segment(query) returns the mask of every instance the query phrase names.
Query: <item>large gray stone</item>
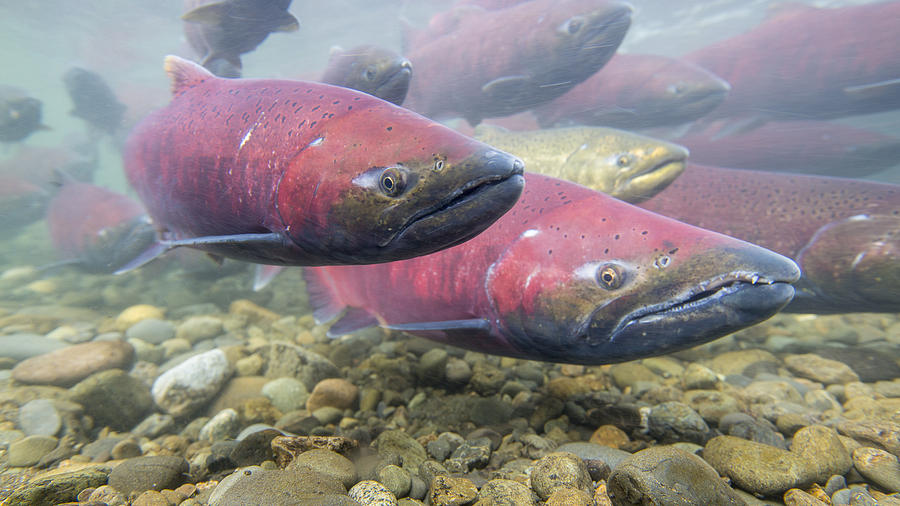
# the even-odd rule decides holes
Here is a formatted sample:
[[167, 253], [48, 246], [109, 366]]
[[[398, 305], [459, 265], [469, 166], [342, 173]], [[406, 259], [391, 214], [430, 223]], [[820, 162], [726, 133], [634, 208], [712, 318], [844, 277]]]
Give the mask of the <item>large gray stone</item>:
[[36, 334], [28, 333], [18, 333], [0, 337], [0, 357], [11, 358], [18, 361], [23, 360], [67, 347], [65, 343]]
[[340, 372], [334, 364], [323, 356], [299, 346], [283, 341], [279, 341], [270, 344], [265, 376], [269, 378], [292, 377], [301, 381], [308, 391], [312, 391], [317, 384], [324, 379], [340, 377]]
[[146, 456], [129, 459], [116, 466], [109, 475], [109, 485], [120, 492], [127, 494], [149, 490], [175, 489], [186, 481], [189, 468], [188, 462], [182, 457], [157, 455], [158, 456]]
[[154, 400], [158, 406], [173, 416], [178, 417], [189, 415], [210, 401], [220, 390], [232, 373], [230, 366], [224, 352], [218, 349], [210, 351], [193, 356], [159, 376], [154, 383], [151, 390]]
[[148, 387], [141, 381], [117, 369], [114, 369], [93, 374], [70, 389], [70, 399], [82, 405], [86, 414], [90, 415], [94, 420], [97, 427], [109, 426], [116, 430], [124, 431], [129, 430], [144, 418], [152, 408], [153, 404]]

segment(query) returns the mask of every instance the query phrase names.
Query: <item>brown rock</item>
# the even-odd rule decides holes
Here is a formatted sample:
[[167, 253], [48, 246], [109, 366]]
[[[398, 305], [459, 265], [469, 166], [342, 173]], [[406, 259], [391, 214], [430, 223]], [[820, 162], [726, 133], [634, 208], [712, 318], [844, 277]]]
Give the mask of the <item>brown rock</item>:
[[828, 504], [807, 493], [802, 490], [795, 488], [793, 488], [784, 493], [784, 502], [786, 506], [827, 506]]
[[151, 318], [160, 319], [164, 319], [164, 313], [162, 309], [151, 305], [143, 304], [138, 304], [127, 308], [120, 313], [116, 318], [115, 322], [115, 326], [119, 331], [124, 331], [136, 323], [145, 319]]
[[614, 425], [604, 425], [596, 429], [590, 438], [590, 442], [614, 448], [620, 448], [631, 440], [626, 433]]
[[306, 408], [309, 412], [313, 412], [322, 407], [329, 406], [341, 409], [351, 409], [356, 406], [358, 399], [358, 388], [347, 380], [340, 378], [330, 378], [321, 381], [315, 386], [306, 403]]
[[229, 312], [233, 314], [246, 316], [250, 322], [255, 323], [270, 324], [282, 317], [278, 314], [245, 299], [240, 299], [232, 302], [229, 307]]
[[430, 488], [428, 492], [427, 503], [436, 506], [456, 506], [470, 504], [477, 498], [478, 490], [474, 484], [466, 478], [443, 475], [438, 475], [433, 478]]
[[134, 358], [134, 347], [125, 341], [116, 340], [114, 341], [98, 341], [79, 344], [27, 359], [19, 363], [12, 371], [12, 378], [23, 383], [61, 386], [66, 387], [73, 385], [97, 372], [115, 368], [128, 370]]
[[825, 384], [843, 384], [860, 381], [858, 375], [847, 365], [841, 362], [835, 360], [827, 359], [815, 354], [802, 354], [798, 355], [789, 355], [783, 360], [790, 370], [799, 376], [807, 378]]

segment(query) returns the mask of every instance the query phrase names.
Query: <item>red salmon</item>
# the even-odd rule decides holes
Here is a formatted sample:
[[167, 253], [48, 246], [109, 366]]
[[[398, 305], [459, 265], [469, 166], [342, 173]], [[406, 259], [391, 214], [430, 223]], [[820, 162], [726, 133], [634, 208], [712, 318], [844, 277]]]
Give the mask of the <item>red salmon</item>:
[[464, 244], [430, 255], [400, 262], [366, 266], [306, 268], [305, 273], [316, 319], [323, 322], [345, 314], [330, 328], [330, 335], [338, 335], [376, 324], [407, 331], [453, 345], [482, 352], [556, 362], [603, 364], [662, 354], [700, 344], [770, 317], [790, 300], [799, 271], [792, 261], [765, 249], [656, 215], [576, 184], [528, 173], [525, 192], [516, 206], [481, 235]]
[[684, 173], [667, 188], [640, 206], [649, 210], [766, 247], [796, 260], [803, 271], [796, 296], [787, 309], [796, 312], [832, 313], [843, 312], [900, 311], [900, 186], [856, 180], [716, 168], [689, 164]]
[[196, 64], [171, 56], [166, 59], [166, 68], [173, 80], [174, 97], [168, 106], [150, 115], [135, 128], [125, 147], [125, 172], [159, 230], [161, 245], [135, 261], [131, 268], [170, 247], [191, 246], [213, 254], [254, 262], [282, 265], [358, 264], [397, 260], [437, 251], [476, 236], [512, 206], [522, 191], [522, 161], [397, 106], [357, 91], [323, 84], [298, 81], [217, 78]]
[[50, 203], [47, 214], [47, 221], [52, 242], [59, 256], [67, 263], [76, 265], [88, 271], [95, 272], [111, 273], [144, 251], [155, 239], [155, 233], [143, 207], [130, 197], [88, 183], [68, 182], [59, 191]]

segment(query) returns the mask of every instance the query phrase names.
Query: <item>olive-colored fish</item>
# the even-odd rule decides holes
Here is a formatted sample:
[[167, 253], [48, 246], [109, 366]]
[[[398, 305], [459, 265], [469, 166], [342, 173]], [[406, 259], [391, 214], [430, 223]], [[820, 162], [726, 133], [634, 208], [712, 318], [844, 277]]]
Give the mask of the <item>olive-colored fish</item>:
[[328, 66], [320, 79], [321, 82], [354, 89], [364, 92], [400, 106], [405, 99], [412, 75], [412, 67], [409, 60], [393, 51], [372, 45], [364, 45], [348, 50], [333, 48]]
[[22, 90], [16, 87], [0, 85], [0, 142], [15, 142], [23, 140], [36, 131], [49, 129], [41, 122], [42, 114], [42, 101], [29, 96]]
[[523, 132], [512, 132], [499, 128], [480, 124], [475, 131], [475, 137], [481, 141], [518, 156], [524, 161], [529, 171], [575, 181], [623, 200], [634, 203], [646, 200], [665, 188], [684, 170], [688, 151], [683, 147], [667, 142], [617, 129], [597, 127], [575, 127]]
[[185, 0], [184, 33], [189, 43], [201, 58], [202, 65], [220, 77], [240, 77], [242, 66], [240, 56], [256, 49], [270, 33], [280, 31], [285, 32], [296, 31], [299, 27], [299, 21], [287, 11], [292, 0]]

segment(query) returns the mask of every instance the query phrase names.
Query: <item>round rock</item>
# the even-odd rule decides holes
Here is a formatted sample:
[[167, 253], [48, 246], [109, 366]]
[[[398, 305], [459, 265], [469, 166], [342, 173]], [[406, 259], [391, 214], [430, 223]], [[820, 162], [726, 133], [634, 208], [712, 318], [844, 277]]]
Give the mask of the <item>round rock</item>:
[[531, 482], [532, 488], [542, 500], [549, 498], [555, 488], [565, 486], [580, 490], [589, 491], [591, 486], [591, 479], [587, 467], [581, 458], [569, 452], [554, 452], [543, 457], [536, 462], [531, 474]]
[[350, 382], [341, 378], [329, 378], [321, 381], [316, 385], [306, 402], [306, 410], [313, 412], [322, 407], [329, 406], [341, 409], [352, 409], [356, 406], [358, 399], [358, 388]]
[[175, 325], [167, 321], [155, 318], [147, 318], [136, 323], [126, 330], [125, 336], [130, 339], [139, 339], [145, 342], [157, 345], [175, 337], [176, 331]]
[[93, 418], [96, 427], [108, 426], [121, 431], [129, 430], [142, 420], [153, 407], [153, 402], [146, 384], [118, 369], [113, 369], [93, 374], [70, 389], [70, 399], [82, 405], [86, 413]]
[[304, 467], [316, 472], [333, 477], [342, 483], [346, 488], [350, 488], [358, 481], [357, 472], [353, 463], [345, 457], [335, 452], [324, 449], [313, 449], [304, 452], [294, 458], [289, 464], [286, 469], [296, 469]]
[[12, 371], [12, 378], [23, 383], [61, 386], [68, 387], [97, 372], [114, 368], [127, 369], [132, 363], [134, 356], [134, 349], [129, 343], [119, 340], [112, 341], [96, 341], [74, 345], [22, 361]]
[[900, 464], [897, 457], [883, 450], [869, 447], [862, 447], [853, 451], [853, 463], [856, 469], [859, 473], [879, 486], [891, 492], [896, 492], [900, 491]]
[[306, 469], [290, 471], [282, 470], [265, 470], [257, 466], [239, 469], [221, 481], [210, 496], [209, 502], [210, 506], [222, 506], [250, 504], [264, 504], [273, 506], [318, 505], [328, 504], [335, 506], [355, 504], [346, 495], [346, 490], [340, 482], [328, 476]]
[[109, 485], [125, 494], [150, 490], [174, 489], [185, 482], [189, 468], [188, 462], [182, 457], [158, 455], [132, 458], [123, 462], [114, 468], [109, 475]]
[[192, 316], [179, 325], [175, 333], [176, 337], [185, 339], [193, 343], [213, 338], [219, 335], [223, 332], [223, 323], [221, 319], [210, 316]]
[[61, 418], [52, 401], [48, 399], [36, 399], [26, 403], [19, 408], [18, 420], [19, 428], [27, 435], [39, 435], [52, 436], [56, 435], [60, 428], [62, 423]]
[[0, 336], [0, 357], [12, 359], [18, 361], [45, 354], [68, 347], [67, 345], [55, 339], [45, 337], [41, 335], [28, 333], [18, 333], [2, 336]]
[[608, 493], [615, 504], [694, 504], [743, 505], [744, 503], [736, 493], [721, 480], [717, 471], [699, 457], [671, 446], [662, 446], [641, 450], [621, 462], [614, 470], [608, 479]]
[[504, 479], [493, 479], [484, 484], [479, 491], [477, 504], [494, 505], [522, 505], [527, 506], [536, 504], [537, 498], [533, 491], [524, 485], [516, 481]]
[[796, 488], [812, 482], [812, 474], [805, 463], [794, 453], [767, 445], [731, 436], [720, 436], [709, 440], [701, 455], [718, 473], [729, 477], [743, 490], [765, 496], [782, 493], [791, 488]]
[[262, 394], [267, 397], [276, 408], [284, 413], [303, 408], [307, 401], [309, 394], [306, 388], [302, 382], [294, 378], [280, 378], [267, 382], [262, 389]]
[[213, 398], [231, 374], [231, 370], [227, 358], [222, 350], [215, 349], [192, 357], [162, 374], [155, 381], [151, 390], [154, 400], [158, 406], [173, 416], [178, 417], [190, 414]]
[[19, 440], [11, 444], [8, 450], [7, 457], [7, 462], [10, 467], [23, 467], [32, 466], [38, 463], [41, 458], [56, 448], [58, 444], [58, 439], [52, 436], [34, 435]]
[[383, 485], [376, 481], [370, 480], [366, 480], [358, 483], [351, 488], [348, 492], [349, 498], [360, 504], [370, 506], [395, 506], [398, 504], [395, 496]]

